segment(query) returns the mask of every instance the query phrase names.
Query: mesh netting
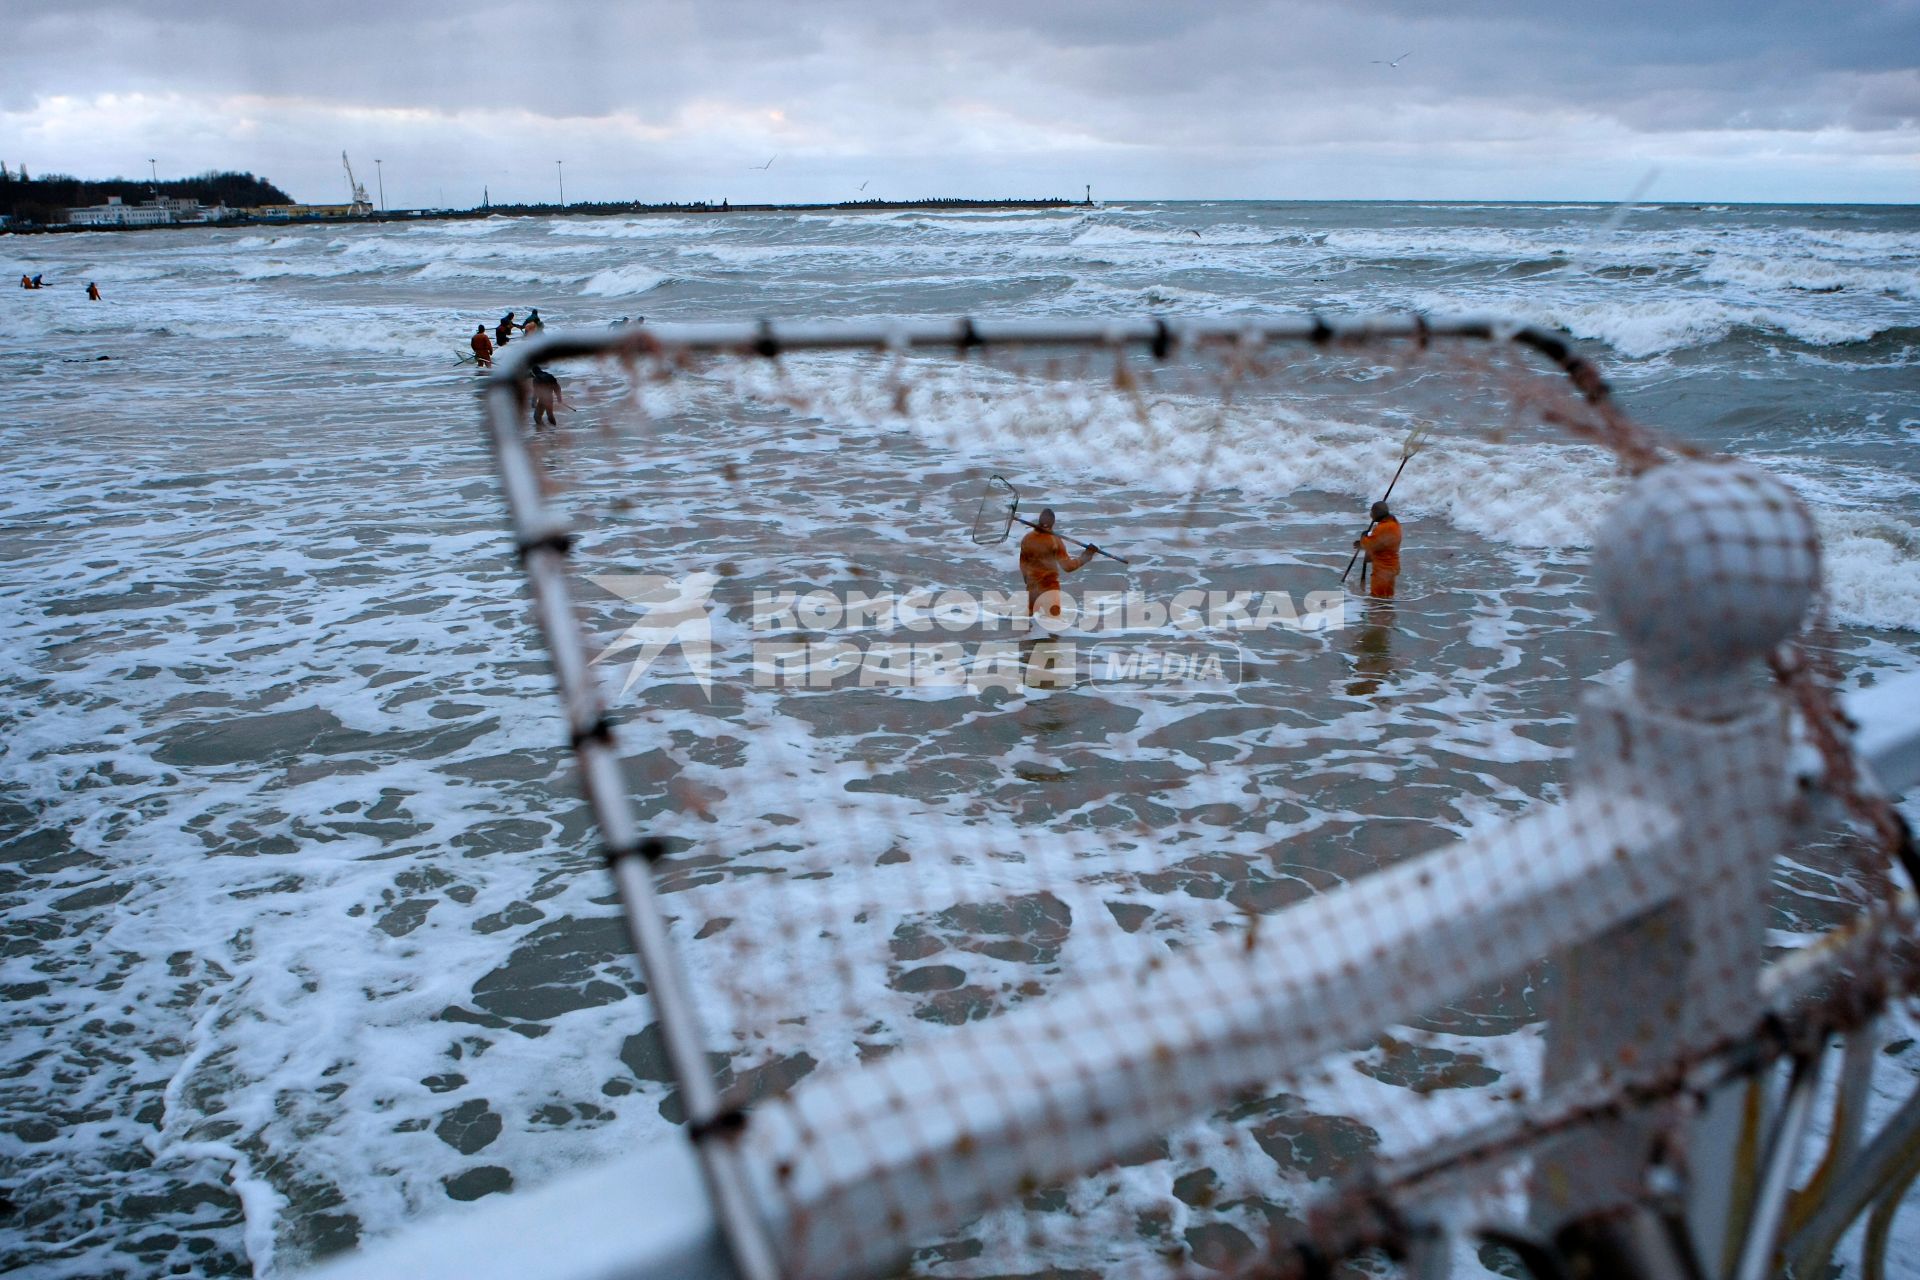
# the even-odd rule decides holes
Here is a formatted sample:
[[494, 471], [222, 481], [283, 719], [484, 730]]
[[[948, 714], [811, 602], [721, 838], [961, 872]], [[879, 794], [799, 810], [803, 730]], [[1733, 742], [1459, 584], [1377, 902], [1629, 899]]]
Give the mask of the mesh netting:
[[1011, 531], [1018, 509], [1018, 494], [1009, 481], [998, 475], [991, 475], [980, 485], [980, 495], [970, 533], [973, 542], [980, 546], [995, 545], [1004, 542]]
[[[1649, 1165], [1685, 1178], [1690, 1156], [1743, 1131], [1705, 1120], [1721, 1084], [1861, 1018], [1906, 972], [1868, 929], [1771, 1002], [1760, 961], [1837, 925], [1899, 913], [1887, 855], [1903, 836], [1896, 812], [1858, 787], [1831, 692], [1845, 645], [1827, 634], [1783, 651], [1809, 611], [1819, 552], [1804, 511], [1761, 473], [1691, 459], [1614, 409], [1591, 370], [1557, 351], [1428, 330], [1283, 344], [1227, 333], [1210, 340], [989, 342], [969, 326], [954, 348], [704, 351], [666, 331], [548, 365], [566, 387], [558, 427], [511, 426], [572, 541], [528, 535], [531, 567], [563, 582], [593, 663], [567, 695], [585, 750], [603, 749], [596, 699], [606, 706], [620, 797], [651, 844], [651, 880], [694, 1017], [648, 1025], [626, 1047], [635, 1074], [671, 1087], [661, 1110], [729, 1150], [785, 1274], [1175, 1274], [1343, 1265], [1370, 1273], [1405, 1264], [1443, 1223], [1517, 1249], [1650, 1196]], [[1849, 813], [1807, 807], [1788, 789], [1790, 736], [1766, 663], [1780, 667]], [[688, 1087], [687, 1062], [704, 1062], [719, 1096]], [[1601, 517], [1647, 471], [1623, 515]]]

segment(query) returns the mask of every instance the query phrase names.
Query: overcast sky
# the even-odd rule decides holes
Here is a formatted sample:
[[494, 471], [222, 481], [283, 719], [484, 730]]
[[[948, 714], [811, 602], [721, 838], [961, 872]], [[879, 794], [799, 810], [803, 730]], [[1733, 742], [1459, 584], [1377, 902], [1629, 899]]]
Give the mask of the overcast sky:
[[1920, 0], [792, 0], [441, 0], [145, 0], [0, 0], [0, 157], [10, 168], [98, 177], [251, 169], [308, 202], [345, 200], [342, 149], [369, 190], [393, 208], [557, 199], [580, 200], [840, 200], [951, 195], [1125, 198], [1622, 198], [1655, 169], [1654, 200], [1920, 201]]

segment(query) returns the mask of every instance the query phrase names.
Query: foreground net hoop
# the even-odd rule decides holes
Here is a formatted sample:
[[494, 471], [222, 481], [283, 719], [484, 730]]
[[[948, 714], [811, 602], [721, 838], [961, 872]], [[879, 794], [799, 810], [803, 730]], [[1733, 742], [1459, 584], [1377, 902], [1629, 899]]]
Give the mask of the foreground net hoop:
[[[1658, 447], [1611, 416], [1609, 393], [1598, 372], [1554, 333], [1493, 320], [1389, 317], [1337, 322], [1307, 317], [1255, 323], [1146, 320], [1111, 323], [953, 321], [871, 325], [655, 326], [592, 338], [548, 337], [514, 351], [486, 386], [488, 421], [537, 615], [552, 653], [584, 789], [606, 842], [630, 932], [647, 978], [667, 1055], [683, 1092], [688, 1121], [729, 1247], [741, 1274], [758, 1279], [780, 1274], [780, 1249], [760, 1214], [755, 1171], [737, 1140], [743, 1117], [712, 1085], [704, 1060], [705, 1039], [671, 942], [650, 869], [664, 850], [641, 836], [619, 767], [606, 706], [589, 669], [589, 651], [563, 571], [575, 532], [546, 494], [523, 428], [519, 377], [529, 367], [576, 356], [602, 356], [666, 366], [708, 355], [768, 359], [808, 351], [943, 351], [962, 354], [1007, 347], [1147, 352], [1161, 361], [1192, 350], [1225, 349], [1243, 356], [1271, 347], [1360, 347], [1372, 342], [1451, 338], [1513, 344], [1538, 354], [1564, 373], [1579, 397], [1622, 429], [1612, 442], [1630, 471], [1657, 462]], [[1007, 483], [1003, 500], [989, 482], [975, 510], [970, 539], [981, 546], [1005, 540], [1016, 514], [1017, 498]], [[1431, 1175], [1433, 1167], [1418, 1162], [1404, 1175], [1409, 1183]], [[1553, 1123], [1536, 1117], [1532, 1129], [1551, 1128]]]
[[980, 546], [995, 545], [1004, 542], [1009, 535], [1018, 509], [1018, 497], [1011, 484], [998, 474], [990, 476], [983, 484], [981, 496], [976, 509], [970, 532], [971, 542]]

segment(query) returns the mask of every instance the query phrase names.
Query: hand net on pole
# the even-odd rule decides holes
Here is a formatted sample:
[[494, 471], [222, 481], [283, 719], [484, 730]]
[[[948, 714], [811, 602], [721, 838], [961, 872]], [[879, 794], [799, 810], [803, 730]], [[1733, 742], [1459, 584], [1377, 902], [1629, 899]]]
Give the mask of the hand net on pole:
[[[964, 329], [951, 347], [696, 342], [659, 329], [548, 356], [579, 412], [555, 429], [518, 428], [548, 500], [573, 526], [564, 578], [608, 713], [626, 803], [659, 852], [650, 869], [725, 1114], [749, 1116], [735, 1146], [790, 1274], [862, 1274], [899, 1261], [926, 1275], [1155, 1274], [1284, 1269], [1329, 1246], [1366, 1272], [1391, 1267], [1436, 1195], [1471, 1223], [1525, 1222], [1538, 1167], [1579, 1174], [1581, 1154], [1539, 1157], [1540, 1138], [1630, 1100], [1672, 1128], [1681, 1072], [1739, 1042], [1728, 1027], [1690, 1039], [1649, 1021], [1640, 1062], [1591, 1095], [1545, 1087], [1542, 1020], [1561, 976], [1555, 953], [1633, 916], [1658, 888], [1577, 852], [1600, 846], [1698, 852], [1636, 788], [1515, 825], [1569, 795], [1578, 694], [1622, 679], [1627, 650], [1594, 608], [1586, 556], [1592, 521], [1639, 473], [1690, 453], [1621, 416], [1588, 366], [1517, 345], [1418, 324], [1271, 342], [1255, 331], [1129, 342]], [[1776, 935], [1810, 935], [1893, 900], [1882, 849], [1837, 822], [1806, 837], [1767, 890]], [[1064, 580], [1079, 610], [1059, 635], [1031, 624], [1007, 537], [1015, 500], [1008, 475], [1082, 540], [1129, 548], [1133, 568], [1096, 563]], [[1395, 598], [1338, 589], [1358, 523], [1414, 430], [1431, 441], [1394, 490], [1410, 531]], [[658, 1022], [637, 1027], [618, 1051], [647, 1106], [684, 1121], [687, 1093]], [[1250, 1040], [1225, 1019], [1266, 999], [1303, 1020]], [[1737, 546], [1701, 562], [1730, 598], [1750, 583]], [[1518, 890], [1498, 937], [1451, 928]], [[1507, 1121], [1506, 1139], [1453, 1151]]]
[[970, 537], [974, 544], [982, 546], [996, 545], [1005, 541], [1009, 534], [1017, 511], [1018, 497], [1011, 484], [1002, 477], [994, 475], [988, 477], [983, 483], [970, 530]]

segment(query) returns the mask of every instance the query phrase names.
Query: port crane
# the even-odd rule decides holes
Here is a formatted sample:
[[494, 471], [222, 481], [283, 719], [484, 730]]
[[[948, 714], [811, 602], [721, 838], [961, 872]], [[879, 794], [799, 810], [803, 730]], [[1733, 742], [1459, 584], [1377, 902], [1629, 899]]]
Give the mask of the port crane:
[[373, 211], [373, 206], [363, 185], [356, 181], [346, 152], [342, 150], [342, 162], [345, 169], [350, 191], [351, 212], [355, 216], [369, 216]]

